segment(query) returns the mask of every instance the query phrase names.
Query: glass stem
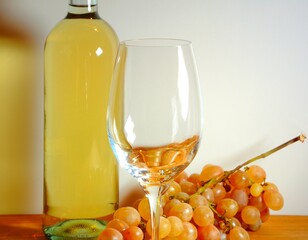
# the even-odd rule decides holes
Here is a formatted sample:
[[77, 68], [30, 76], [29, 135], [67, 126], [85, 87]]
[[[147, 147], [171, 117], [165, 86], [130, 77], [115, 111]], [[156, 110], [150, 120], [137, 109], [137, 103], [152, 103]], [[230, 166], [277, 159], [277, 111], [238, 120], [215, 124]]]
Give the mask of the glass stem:
[[154, 240], [159, 240], [159, 231], [160, 213], [161, 195], [164, 189], [164, 186], [154, 185], [152, 186], [147, 186], [145, 189], [146, 196], [149, 202], [150, 208], [151, 217], [152, 237], [151, 239]]

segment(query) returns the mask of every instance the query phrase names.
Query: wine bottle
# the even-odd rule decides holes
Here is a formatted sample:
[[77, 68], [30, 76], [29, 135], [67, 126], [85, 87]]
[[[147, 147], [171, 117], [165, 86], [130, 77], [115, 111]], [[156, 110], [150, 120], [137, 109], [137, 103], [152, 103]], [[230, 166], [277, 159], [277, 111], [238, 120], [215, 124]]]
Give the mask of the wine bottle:
[[97, 0], [69, 0], [68, 13], [66, 17], [57, 24], [47, 37], [45, 45], [44, 120], [44, 205], [43, 228], [46, 236], [50, 239], [82, 238], [87, 239], [95, 238], [104, 227], [104, 220], [111, 216], [118, 206], [118, 179], [117, 164], [109, 144], [106, 127], [106, 115], [109, 90], [118, 43], [118, 39], [115, 32], [107, 22], [100, 18], [98, 11]]

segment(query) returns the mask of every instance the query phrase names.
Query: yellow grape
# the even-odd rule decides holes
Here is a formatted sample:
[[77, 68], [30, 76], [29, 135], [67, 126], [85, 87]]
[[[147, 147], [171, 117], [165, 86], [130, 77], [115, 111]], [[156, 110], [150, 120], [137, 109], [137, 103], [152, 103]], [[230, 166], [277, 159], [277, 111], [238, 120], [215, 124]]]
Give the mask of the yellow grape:
[[119, 219], [125, 222], [130, 226], [137, 226], [140, 224], [141, 220], [140, 214], [139, 213], [135, 208], [131, 207], [122, 207], [118, 209], [117, 209], [113, 216], [113, 219]]
[[202, 196], [203, 196], [210, 202], [214, 202], [214, 193], [212, 189], [210, 188], [206, 188], [202, 194]]
[[122, 233], [124, 240], [143, 240], [144, 236], [144, 233], [143, 232], [139, 227], [135, 226], [131, 226], [129, 227], [125, 230]]
[[256, 183], [256, 182], [252, 184], [250, 188], [250, 194], [255, 197], [256, 197], [260, 196], [263, 191], [263, 187], [260, 183]]
[[220, 200], [224, 198], [226, 195], [226, 191], [222, 184], [216, 184], [215, 187], [213, 187], [214, 200], [215, 204], [216, 203]]
[[119, 231], [120, 232], [121, 232], [128, 228], [129, 227], [127, 223], [122, 220], [118, 219], [113, 219], [109, 221], [106, 227], [109, 228], [113, 228]]
[[260, 212], [264, 210], [267, 207], [263, 199], [262, 193], [261, 195], [260, 195], [257, 197], [250, 196], [249, 201], [249, 203], [248, 204], [252, 206], [254, 206], [258, 208]]
[[123, 237], [121, 233], [117, 230], [113, 228], [107, 228], [103, 230], [100, 234], [98, 238], [98, 240], [123, 240]]
[[281, 209], [283, 207], [284, 203], [284, 199], [280, 192], [273, 190], [265, 190], [263, 194], [263, 199], [266, 205], [271, 209], [277, 211]]
[[[171, 230], [171, 224], [168, 219], [162, 216], [160, 216], [159, 231], [159, 238], [163, 238], [167, 237]], [[149, 220], [146, 225], [146, 230], [147, 232], [151, 237], [152, 233], [151, 220]]]
[[253, 225], [257, 223], [260, 219], [261, 217], [260, 212], [256, 207], [252, 206], [247, 206], [243, 208], [241, 212], [241, 217], [244, 222], [249, 225]]
[[251, 165], [253, 166], [249, 166], [249, 167], [246, 171], [246, 173], [248, 177], [252, 182], [261, 183], [266, 179], [266, 174], [265, 170], [261, 167], [256, 165]]
[[165, 194], [164, 195], [168, 196], [168, 197], [177, 195], [177, 194], [181, 192], [181, 187], [179, 183], [175, 181], [171, 181], [169, 185], [169, 187]]
[[191, 206], [187, 203], [179, 203], [172, 207], [169, 212], [169, 216], [175, 216], [179, 218], [183, 221], [187, 221], [187, 222], [191, 220], [193, 216], [193, 210]]
[[178, 199], [174, 198], [175, 199], [172, 199], [166, 203], [163, 209], [164, 214], [167, 216], [171, 215], [169, 213], [169, 212], [173, 206], [176, 206], [174, 205], [178, 204], [182, 202]]
[[178, 184], [179, 183], [184, 180], [187, 180], [188, 178], [188, 174], [184, 171], [183, 170], [180, 174], [175, 177], [174, 182], [175, 180]]
[[[147, 198], [146, 197], [144, 198], [139, 202], [138, 207], [138, 211], [141, 217], [146, 221], [148, 221], [150, 218], [151, 217], [150, 212], [150, 208], [149, 203]], [[160, 215], [164, 214], [163, 213], [163, 209], [161, 206], [160, 211]]]
[[198, 207], [199, 206], [207, 206], [209, 203], [207, 199], [203, 196], [198, 194], [191, 196], [191, 198], [190, 198], [188, 203], [194, 208]]
[[182, 192], [184, 192], [190, 195], [194, 194], [197, 190], [198, 189], [197, 185], [194, 184], [194, 183], [187, 181], [181, 181], [180, 185]]
[[214, 224], [215, 219], [214, 218], [214, 214], [210, 207], [206, 206], [200, 206], [196, 208], [195, 208], [193, 212], [193, 219], [195, 224], [199, 226], [205, 226], [209, 224]]
[[223, 168], [217, 165], [208, 164], [204, 166], [200, 174], [200, 180], [204, 182], [207, 182], [212, 179], [221, 176], [224, 172]]
[[203, 227], [198, 227], [198, 240], [220, 240], [221, 238], [221, 236], [219, 230], [213, 224], [209, 224]]
[[250, 184], [249, 178], [248, 177], [246, 173], [241, 170], [239, 170], [230, 175], [229, 180], [232, 186], [239, 189], [245, 188], [249, 186]]
[[166, 219], [168, 219], [171, 225], [171, 227], [170, 231], [168, 235], [168, 237], [176, 237], [182, 233], [183, 229], [184, 229], [182, 220], [175, 216], [170, 216]]
[[183, 222], [183, 229], [182, 233], [178, 236], [177, 235], [176, 239], [181, 240], [196, 240], [198, 235], [197, 230], [197, 228], [192, 223], [188, 222]]
[[271, 182], [267, 182], [263, 185], [263, 189], [264, 191], [268, 190], [272, 190], [279, 191], [278, 187], [273, 183]]
[[250, 240], [249, 234], [248, 233], [244, 228], [237, 226], [233, 228], [230, 231], [229, 236], [229, 240]]
[[237, 214], [239, 208], [238, 203], [233, 199], [229, 198], [225, 198], [219, 201], [218, 202], [216, 208], [217, 212], [224, 216], [228, 218], [231, 218]]
[[197, 187], [200, 187], [202, 184], [202, 182], [200, 178], [200, 174], [196, 173], [191, 174], [188, 178], [187, 181], [194, 183]]
[[238, 203], [239, 209], [240, 212], [246, 205], [247, 207], [248, 201], [248, 195], [246, 189], [233, 189], [231, 193], [230, 197], [235, 200]]

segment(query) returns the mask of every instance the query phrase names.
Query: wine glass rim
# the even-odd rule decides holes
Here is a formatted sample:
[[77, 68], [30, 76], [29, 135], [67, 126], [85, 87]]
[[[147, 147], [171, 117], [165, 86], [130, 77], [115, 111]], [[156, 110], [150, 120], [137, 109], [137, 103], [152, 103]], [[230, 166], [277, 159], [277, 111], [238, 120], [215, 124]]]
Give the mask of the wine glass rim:
[[191, 45], [192, 43], [191, 41], [183, 39], [169, 38], [141, 38], [139, 39], [133, 39], [125, 40], [120, 42], [120, 45], [128, 47], [181, 47], [187, 45]]

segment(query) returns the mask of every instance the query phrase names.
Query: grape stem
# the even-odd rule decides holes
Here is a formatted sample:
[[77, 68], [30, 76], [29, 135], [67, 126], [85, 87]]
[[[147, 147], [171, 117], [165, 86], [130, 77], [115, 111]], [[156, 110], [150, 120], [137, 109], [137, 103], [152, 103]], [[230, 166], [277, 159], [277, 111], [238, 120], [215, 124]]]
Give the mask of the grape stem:
[[276, 147], [266, 152], [254, 157], [239, 165], [233, 169], [229, 171], [225, 171], [223, 175], [220, 177], [211, 179], [202, 186], [204, 187], [199, 188], [198, 193], [200, 194], [204, 192], [204, 190], [210, 186], [216, 185], [218, 183], [225, 181], [229, 176], [243, 167], [256, 161], [260, 159], [265, 158], [274, 153], [298, 141], [304, 142], [306, 138], [307, 137], [303, 134], [300, 134], [300, 135]]

